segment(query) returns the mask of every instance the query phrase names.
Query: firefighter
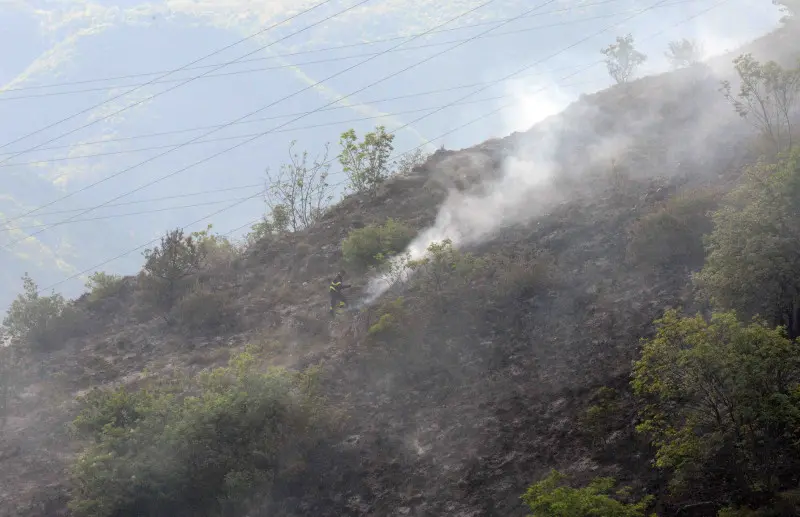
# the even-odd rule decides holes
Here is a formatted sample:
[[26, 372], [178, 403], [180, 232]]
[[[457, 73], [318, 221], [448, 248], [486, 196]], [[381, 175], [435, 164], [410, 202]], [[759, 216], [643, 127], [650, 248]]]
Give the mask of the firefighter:
[[336, 276], [331, 283], [329, 288], [330, 294], [330, 313], [332, 317], [335, 313], [335, 309], [339, 306], [349, 306], [348, 302], [341, 291], [352, 286], [343, 284], [343, 279], [346, 274], [342, 269]]

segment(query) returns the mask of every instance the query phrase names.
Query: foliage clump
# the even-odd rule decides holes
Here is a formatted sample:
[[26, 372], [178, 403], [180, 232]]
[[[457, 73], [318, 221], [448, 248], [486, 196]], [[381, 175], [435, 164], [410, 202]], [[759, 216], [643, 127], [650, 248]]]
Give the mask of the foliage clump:
[[798, 107], [797, 102], [800, 91], [800, 65], [792, 69], [785, 69], [773, 60], [763, 64], [754, 59], [751, 54], [744, 54], [737, 57], [733, 62], [740, 81], [739, 91], [734, 95], [730, 81], [722, 81], [721, 91], [740, 116], [746, 120], [768, 140], [776, 152], [781, 152], [792, 147], [793, 143], [794, 122]]
[[379, 187], [389, 176], [391, 167], [390, 156], [393, 148], [394, 135], [386, 132], [384, 126], [378, 126], [375, 130], [366, 134], [360, 142], [353, 128], [341, 134], [340, 141], [341, 150], [338, 158], [349, 181], [348, 188], [356, 193], [368, 192], [374, 195]]
[[3, 325], [11, 338], [23, 343], [35, 351], [51, 351], [61, 346], [67, 339], [76, 335], [80, 332], [82, 323], [79, 311], [73, 307], [57, 292], [47, 296], [40, 295], [37, 283], [26, 273], [23, 277], [23, 293], [19, 294], [8, 309]]
[[342, 252], [344, 260], [350, 265], [363, 269], [381, 264], [389, 257], [403, 251], [412, 239], [415, 233], [413, 229], [401, 222], [390, 218], [383, 225], [372, 225], [353, 230], [342, 243]]
[[641, 359], [635, 363], [632, 384], [640, 403], [641, 422], [637, 429], [650, 437], [656, 449], [655, 465], [672, 473], [671, 483], [676, 493], [717, 501], [729, 501], [737, 505], [767, 500], [780, 490], [798, 486], [800, 467], [800, 349], [780, 328], [771, 328], [759, 322], [746, 325], [740, 323], [733, 312], [715, 313], [709, 322], [701, 317], [681, 317], [676, 310], [669, 310], [657, 323], [658, 329], [655, 338], [644, 341]]
[[124, 285], [122, 276], [113, 274], [109, 274], [101, 271], [98, 271], [89, 276], [85, 286], [89, 290], [88, 297], [89, 303], [96, 303], [106, 299], [112, 298], [120, 294]]
[[[566, 476], [557, 471], [553, 471], [550, 475], [541, 481], [529, 487], [522, 497], [523, 501], [533, 513], [530, 517], [646, 517], [648, 508], [652, 500], [652, 496], [647, 496], [636, 502], [623, 502], [611, 496], [616, 481], [612, 478], [604, 477], [596, 478], [586, 487], [576, 489], [564, 485]], [[622, 499], [630, 498], [628, 490], [623, 489], [616, 492], [617, 497]], [[650, 517], [655, 517], [654, 512]]]
[[84, 408], [74, 423], [75, 433], [91, 441], [72, 468], [73, 498], [69, 506], [76, 517], [110, 517], [124, 515], [163, 515], [193, 517], [244, 514], [250, 504], [268, 493], [275, 482], [303, 471], [305, 454], [315, 442], [322, 427], [320, 402], [314, 392], [313, 373], [292, 373], [281, 369], [261, 370], [251, 350], [233, 357], [228, 366], [205, 372], [196, 378], [135, 392], [119, 389], [110, 392], [96, 391], [83, 399]]
[[777, 164], [769, 165], [761, 164], [746, 171], [744, 183], [727, 197], [723, 205], [713, 216], [714, 229], [707, 239], [707, 257], [705, 266], [696, 277], [697, 284], [716, 306], [722, 309], [733, 309], [746, 316], [759, 315], [766, 318], [774, 325], [785, 325], [792, 337], [800, 336], [800, 256], [797, 252], [797, 244], [800, 240], [800, 149], [795, 149], [791, 156]]

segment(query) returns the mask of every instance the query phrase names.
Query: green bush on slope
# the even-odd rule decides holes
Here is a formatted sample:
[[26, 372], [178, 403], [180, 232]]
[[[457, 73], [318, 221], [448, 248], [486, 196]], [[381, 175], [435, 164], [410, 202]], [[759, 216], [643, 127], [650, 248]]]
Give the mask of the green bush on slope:
[[[533, 513], [530, 517], [645, 517], [647, 509], [652, 500], [652, 496], [646, 496], [637, 502], [625, 503], [613, 498], [609, 495], [614, 487], [614, 480], [610, 478], [595, 478], [588, 486], [578, 489], [562, 485], [566, 476], [554, 470], [550, 475], [543, 480], [529, 487], [522, 497], [523, 501]], [[619, 490], [616, 495], [623, 498], [628, 496], [625, 490]]]
[[321, 424], [319, 402], [312, 390], [313, 373], [297, 374], [278, 369], [262, 373], [256, 366], [255, 356], [249, 351], [232, 358], [229, 366], [209, 371], [190, 381], [133, 393], [123, 390], [93, 393], [84, 399], [84, 408], [74, 423], [75, 432], [92, 441], [72, 469], [73, 498], [70, 507], [77, 517], [108, 517], [126, 515], [171, 516], [209, 516], [241, 514], [256, 496], [267, 493], [273, 480], [303, 467], [303, 452], [313, 443]]
[[413, 229], [402, 223], [390, 218], [384, 224], [368, 226], [352, 231], [342, 243], [342, 252], [345, 262], [352, 266], [361, 269], [379, 265], [385, 258], [403, 251], [415, 234]]
[[800, 346], [786, 337], [785, 332], [757, 322], [746, 325], [739, 322], [733, 313], [715, 313], [709, 323], [700, 316], [683, 318], [673, 309], [657, 322], [658, 329], [655, 337], [644, 342], [642, 357], [635, 365], [632, 384], [640, 403], [641, 422], [637, 429], [650, 437], [656, 449], [655, 465], [670, 472], [675, 493], [740, 505], [768, 500], [780, 491], [797, 485], [800, 468]]

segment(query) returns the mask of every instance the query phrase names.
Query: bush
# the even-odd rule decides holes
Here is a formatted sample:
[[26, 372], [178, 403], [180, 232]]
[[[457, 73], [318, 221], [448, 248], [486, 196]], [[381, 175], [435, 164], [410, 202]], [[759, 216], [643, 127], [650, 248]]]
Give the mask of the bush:
[[69, 506], [76, 517], [108, 517], [126, 515], [167, 515], [177, 517], [231, 515], [242, 515], [256, 498], [268, 492], [273, 482], [302, 471], [305, 451], [315, 443], [321, 423], [320, 403], [313, 392], [313, 373], [293, 373], [280, 369], [273, 369], [265, 373], [260, 370], [251, 349], [233, 358], [227, 367], [213, 369], [185, 382], [133, 393], [121, 389], [111, 392], [95, 392], [82, 399], [84, 408], [73, 424], [78, 435], [92, 440], [72, 467], [73, 498]]
[[446, 302], [451, 295], [462, 295], [464, 289], [469, 288], [471, 283], [477, 276], [481, 268], [485, 266], [485, 262], [469, 253], [462, 252], [454, 248], [450, 240], [446, 239], [440, 242], [433, 242], [428, 246], [426, 254], [423, 258], [409, 262], [409, 268], [416, 273], [414, 280], [415, 287], [427, 298], [440, 304]]
[[89, 278], [85, 285], [89, 291], [88, 302], [95, 303], [105, 299], [117, 296], [121, 291], [123, 287], [123, 278], [119, 275], [110, 275], [106, 273], [98, 271], [89, 276]]
[[638, 220], [631, 228], [627, 250], [627, 259], [633, 263], [650, 267], [668, 268], [681, 265], [693, 267], [702, 265], [704, 256], [703, 236], [713, 229], [711, 213], [719, 204], [719, 194], [716, 190], [705, 189], [686, 192], [669, 199], [662, 206]]
[[415, 234], [414, 230], [402, 223], [390, 218], [381, 226], [368, 226], [354, 230], [349, 234], [342, 244], [342, 251], [344, 259], [347, 263], [358, 268], [363, 269], [380, 264], [385, 258], [403, 251], [410, 242]]
[[[203, 241], [202, 233], [185, 236], [182, 229], [177, 229], [169, 232], [162, 237], [160, 245], [155, 248], [145, 250], [144, 255], [146, 260], [143, 271], [140, 277], [140, 286], [147, 294], [147, 300], [157, 308], [166, 311], [172, 308], [176, 302], [192, 283], [192, 279], [205, 265], [209, 247], [208, 243]], [[195, 238], [199, 235], [200, 239]]]
[[370, 326], [368, 330], [368, 335], [373, 336], [384, 336], [396, 333], [402, 329], [407, 317], [407, 313], [404, 304], [404, 298], [400, 297], [390, 302], [385, 303], [380, 307], [376, 315], [378, 319], [375, 323]]
[[788, 340], [782, 328], [773, 329], [757, 322], [745, 326], [731, 313], [715, 313], [708, 323], [701, 317], [680, 317], [676, 310], [669, 310], [659, 321], [656, 337], [644, 342], [642, 358], [635, 363], [632, 384], [640, 403], [641, 424], [636, 428], [649, 436], [656, 449], [656, 465], [673, 473], [672, 488], [700, 499], [742, 505], [767, 500], [780, 491], [797, 486], [800, 469], [800, 356], [797, 343]]
[[[532, 517], [645, 517], [647, 509], [652, 500], [652, 496], [647, 496], [634, 503], [623, 503], [609, 496], [614, 484], [614, 479], [605, 477], [594, 479], [588, 486], [578, 489], [567, 487], [562, 484], [566, 477], [557, 471], [553, 471], [547, 478], [529, 487], [522, 497], [523, 501], [533, 513]], [[621, 497], [627, 496], [626, 490], [620, 490], [616, 494]]]
[[214, 291], [198, 286], [187, 294], [177, 303], [175, 311], [178, 324], [190, 333], [194, 333], [231, 328], [234, 324], [235, 316], [230, 295], [222, 291]]
[[746, 170], [744, 183], [727, 197], [723, 205], [713, 216], [714, 229], [707, 239], [707, 257], [705, 266], [695, 279], [701, 289], [719, 309], [734, 310], [746, 317], [759, 314], [767, 318], [772, 325], [785, 325], [791, 337], [800, 336], [800, 262], [796, 246], [800, 239], [800, 148], [796, 148], [788, 158], [774, 165], [759, 164]]
[[25, 343], [33, 349], [39, 351], [48, 351], [57, 348], [67, 339], [76, 335], [81, 329], [82, 320], [80, 313], [75, 308], [70, 306], [60, 294], [54, 293], [49, 296], [39, 296], [37, 285], [27, 273], [23, 277], [23, 292], [12, 303], [3, 322], [11, 337]]

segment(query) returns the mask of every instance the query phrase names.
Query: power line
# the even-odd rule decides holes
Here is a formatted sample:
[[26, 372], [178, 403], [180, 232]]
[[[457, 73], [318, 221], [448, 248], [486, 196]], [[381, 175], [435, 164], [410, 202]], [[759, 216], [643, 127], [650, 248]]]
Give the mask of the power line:
[[[132, 212], [120, 214], [114, 214], [82, 219], [76, 219], [71, 221], [54, 223], [45, 223], [33, 225], [0, 228], [0, 233], [49, 226], [59, 226], [64, 224], [68, 224], [82, 222], [86, 222], [109, 219], [139, 215], [143, 215], [160, 212], [182, 209], [213, 205], [231, 201], [238, 201], [243, 202], [252, 199], [252, 197], [247, 197], [243, 198], [239, 198], [227, 199], [203, 202], [186, 205], [173, 206], [136, 212]], [[266, 191], [262, 189], [258, 194], [262, 194]]]
[[[508, 103], [500, 107], [477, 117], [427, 141], [399, 155], [409, 154], [424, 146], [486, 118], [505, 109], [509, 109], [515, 105], [514, 103]], [[49, 290], [75, 278], [104, 266], [127, 255], [145, 247], [160, 240], [157, 238], [133, 249], [125, 252], [83, 271], [61, 280], [45, 288], [39, 290], [40, 293]], [[235, 204], [221, 210], [194, 221], [184, 226], [184, 229], [207, 219], [237, 205]], [[223, 235], [229, 235], [243, 228], [248, 225], [256, 224], [262, 218], [259, 218], [245, 225], [240, 226]], [[683, 24], [703, 14], [699, 13], [671, 26], [674, 27]], [[664, 32], [663, 28], [644, 40], [648, 40]], [[580, 70], [559, 79], [564, 80], [581, 72]], [[729, 0], [722, 0], [716, 4], [712, 8], [716, 7], [728, 1]]]
[[[176, 199], [189, 197], [193, 197], [208, 194], [238, 190], [258, 188], [262, 188], [264, 184], [259, 183], [247, 185], [208, 190], [184, 194], [158, 197], [104, 205], [108, 207], [123, 206]], [[87, 208], [79, 208], [77, 209], [71, 209], [38, 213], [39, 217], [40, 216], [79, 212]], [[8, 221], [0, 221], [1, 225]]]
[[[302, 115], [285, 123], [226, 149], [218, 152], [139, 187], [109, 200], [109, 203], [164, 180], [191, 168], [244, 145], [264, 136], [291, 123], [301, 119], [309, 115]], [[388, 75], [357, 90], [326, 104], [322, 108], [329, 106], [398, 75], [447, 52], [467, 43], [472, 40], [466, 40], [443, 51], [432, 55], [401, 70]], [[280, 100], [259, 109], [231, 122], [235, 122], [248, 117], [301, 92], [315, 87], [320, 83], [342, 74], [378, 56], [367, 59], [356, 65], [332, 75]], [[217, 131], [217, 129], [183, 143], [171, 149], [104, 179], [101, 182], [128, 171], [142, 164], [169, 153], [192, 142]], [[495, 0], [489, 0], [431, 29], [434, 30], [493, 2]], [[7, 249], [26, 238], [35, 236], [47, 230], [45, 228], [3, 247]], [[527, 11], [525, 13], [541, 8], [557, 0], [548, 0], [542, 4]], [[60, 198], [68, 197], [93, 186], [91, 185]], [[509, 22], [508, 21], [484, 32], [488, 32]], [[33, 210], [23, 215], [29, 215], [37, 210]], [[396, 45], [402, 46], [405, 42]], [[49, 204], [57, 202], [57, 200]], [[95, 182], [94, 185], [100, 182]]]
[[[378, 53], [366, 53], [347, 56], [341, 56], [299, 63], [288, 64], [219, 73], [202, 76], [202, 78], [208, 78], [238, 75], [325, 63], [340, 61], [374, 55]], [[611, 18], [623, 14], [637, 11], [633, 9], [626, 9], [626, 10], [573, 20], [524, 28], [492, 34], [485, 35], [478, 39], [499, 37], [536, 31], [556, 27], [576, 24], [599, 19]], [[52, 92], [6, 97], [0, 96], [0, 102], [36, 98], [67, 95], [124, 88], [140, 85], [142, 83], [134, 83], [88, 88], [57, 92]], [[430, 43], [407, 48], [395, 49], [391, 52], [404, 52], [446, 45], [461, 40], [457, 39], [442, 42]], [[659, 7], [668, 7], [690, 3], [696, 3], [697, 0], [679, 0], [668, 4], [660, 5]], [[161, 84], [179, 82], [184, 79], [157, 80], [148, 84]], [[491, 22], [483, 22], [471, 26], [479, 26], [488, 24]], [[561, 11], [571, 11], [575, 7], [558, 10]], [[543, 13], [536, 13], [537, 17]]]
[[[408, 35], [376, 39], [371, 41], [340, 45], [273, 55], [272, 56], [243, 59], [237, 62], [243, 63], [275, 59], [285, 57], [292, 57], [300, 55], [338, 50], [349, 48], [360, 47], [404, 39], [411, 37]], [[157, 71], [144, 73], [123, 75], [103, 78], [64, 82], [41, 85], [34, 85], [0, 90], [0, 94], [8, 92], [48, 88], [114, 80], [135, 78], [161, 74], [166, 71]], [[578, 8], [592, 7], [621, 1], [623, 0], [601, 0], [596, 2], [582, 4], [578, 6], [542, 12], [524, 16], [523, 18], [537, 17], [546, 15], [572, 11]], [[504, 19], [468, 24], [452, 28], [438, 29], [426, 34], [449, 32], [493, 24]], [[191, 70], [215, 67], [217, 64], [182, 67], [182, 70]]]
[[[160, 212], [211, 205], [223, 203], [229, 201], [245, 201], [251, 199], [251, 197], [245, 198], [236, 198], [196, 203], [195, 204], [171, 206], [162, 208], [136, 212], [132, 212], [120, 214], [114, 214], [82, 219], [76, 219], [68, 222], [46, 223], [14, 227], [10, 227], [0, 228], [0, 233], [48, 226], [58, 226], [64, 224], [68, 224], [82, 222], [87, 222], [124, 217], [138, 215], [145, 215]], [[263, 194], [262, 190], [259, 194]]]
[[[23, 152], [29, 152], [63, 137], [119, 114], [131, 108], [160, 96], [219, 69], [234, 63], [243, 58], [259, 52], [271, 46], [353, 9], [372, 0], [361, 0], [360, 2], [301, 29], [241, 56], [235, 60], [221, 64], [215, 68], [198, 76], [193, 77], [142, 100], [136, 102], [104, 116], [93, 120], [84, 125], [66, 132], [52, 139], [46, 141]], [[133, 89], [113, 97], [42, 128], [0, 146], [1, 149], [72, 119], [80, 115], [91, 111], [112, 101], [135, 91], [165, 76], [183, 69], [179, 68], [165, 75], [138, 86]], [[303, 14], [328, 3], [333, 0], [323, 0], [322, 2], [312, 7], [237, 42], [191, 63], [193, 64], [256, 36]], [[3, 163], [17, 155], [13, 155], [4, 159], [0, 163]]]
[[[159, 132], [100, 140], [46, 147], [41, 147], [38, 151], [61, 149], [72, 149], [86, 146], [124, 141], [136, 139], [157, 137], [229, 126], [253, 123], [284, 118], [313, 113], [313, 110], [250, 119], [228, 124], [220, 124], [194, 127], [176, 130]], [[450, 92], [456, 90], [478, 86], [485, 85], [486, 81], [466, 84], [385, 98], [371, 100], [346, 106], [333, 106], [317, 110], [317, 112], [333, 111], [347, 109], [357, 106], [366, 106], [379, 103]], [[577, 68], [585, 65], [572, 66], [554, 68], [546, 71], [552, 72]], [[24, 161], [12, 164], [5, 164], [2, 166], [23, 165]], [[595, 60], [593, 64], [602, 64], [604, 60]], [[14, 153], [4, 153], [0, 152], [0, 156]]]
[[[161, 145], [132, 149], [128, 149], [49, 159], [38, 161], [21, 162], [12, 164], [0, 165], [0, 168], [22, 165], [36, 165], [55, 162], [133, 153], [168, 148], [175, 144], [165, 144]], [[430, 107], [388, 113], [339, 121], [295, 127], [274, 131], [272, 133], [279, 133], [297, 131], [358, 122], [396, 116], [423, 112], [437, 109], [439, 105]], [[249, 138], [257, 135], [259, 133], [250, 133], [248, 134], [214, 138], [193, 142], [187, 145], [198, 145], [216, 142]], [[492, 101], [511, 97], [511, 95], [498, 95], [496, 96], [446, 105], [447, 107], [459, 105], [466, 105]], [[559, 85], [568, 86], [586, 84], [593, 81], [585, 81], [577, 83]]]

